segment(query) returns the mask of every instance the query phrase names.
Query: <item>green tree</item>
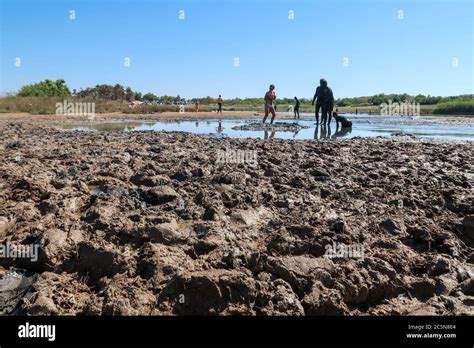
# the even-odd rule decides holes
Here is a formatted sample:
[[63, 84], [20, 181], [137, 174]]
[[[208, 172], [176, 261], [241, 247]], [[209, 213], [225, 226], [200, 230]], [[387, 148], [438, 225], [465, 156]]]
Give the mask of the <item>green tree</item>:
[[54, 81], [48, 79], [37, 83], [23, 86], [19, 91], [18, 96], [23, 97], [66, 97], [71, 96], [71, 92], [63, 79], [59, 79]]

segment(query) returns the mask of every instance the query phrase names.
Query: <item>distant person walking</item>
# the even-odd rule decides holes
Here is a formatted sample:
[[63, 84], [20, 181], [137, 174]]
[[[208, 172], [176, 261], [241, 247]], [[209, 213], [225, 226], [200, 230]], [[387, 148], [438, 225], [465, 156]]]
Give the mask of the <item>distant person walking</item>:
[[299, 120], [300, 116], [299, 111], [300, 106], [300, 102], [298, 98], [296, 96], [294, 97], [295, 101], [294, 112], [294, 116], [295, 120], [297, 117]]
[[217, 113], [219, 113], [219, 111], [222, 115], [222, 108], [224, 100], [223, 99], [221, 95], [220, 94], [217, 100], [218, 104], [218, 108]]
[[275, 87], [272, 83], [269, 87], [269, 89], [266, 93], [264, 97], [265, 105], [265, 115], [263, 121], [264, 124], [270, 112], [272, 115], [271, 122], [269, 123], [273, 124], [274, 119], [276, 115], [274, 103], [275, 103], [276, 95], [274, 91]]
[[199, 112], [199, 104], [200, 104], [198, 100], [196, 100], [195, 103], [195, 112]]

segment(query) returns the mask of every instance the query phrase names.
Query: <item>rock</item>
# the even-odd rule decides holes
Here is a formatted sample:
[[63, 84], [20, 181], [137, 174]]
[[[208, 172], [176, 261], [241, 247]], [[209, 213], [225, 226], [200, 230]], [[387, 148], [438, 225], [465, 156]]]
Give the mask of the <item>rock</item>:
[[152, 242], [161, 243], [167, 245], [178, 243], [182, 243], [185, 241], [186, 237], [185, 231], [180, 230], [176, 220], [173, 219], [172, 221], [151, 226], [144, 231], [144, 236]]
[[186, 273], [177, 277], [173, 284], [168, 290], [168, 297], [175, 302], [174, 309], [178, 315], [213, 314], [253, 314], [247, 309], [248, 305], [256, 300], [257, 292], [256, 284], [255, 280], [242, 273], [237, 271], [217, 270], [205, 271]]
[[295, 257], [272, 258], [273, 257], [268, 258], [268, 262], [266, 270], [277, 275], [290, 284], [295, 292], [301, 297], [308, 289], [311, 283], [311, 277], [313, 276], [313, 272], [322, 271], [327, 274], [331, 273], [334, 269], [334, 265], [332, 261], [326, 258], [315, 258], [304, 256], [293, 256]]
[[116, 274], [125, 270], [125, 265], [119, 256], [119, 253], [111, 247], [102, 247], [93, 245], [91, 242], [81, 242], [78, 246], [76, 266], [76, 271], [88, 274], [92, 281], [96, 281], [102, 277], [111, 277]]
[[18, 271], [12, 270], [7, 272], [2, 276], [0, 276], [0, 315], [13, 314], [16, 309], [21, 302], [24, 296], [31, 287], [36, 277], [27, 275]]
[[426, 300], [428, 298], [432, 297], [435, 293], [436, 288], [436, 284], [435, 280], [431, 279], [418, 279], [416, 280], [410, 284], [410, 291], [412, 295], [422, 300]]
[[57, 205], [53, 203], [46, 201], [41, 201], [37, 206], [37, 207], [40, 211], [42, 215], [50, 214], [54, 214], [58, 212], [59, 209]]
[[465, 235], [469, 238], [474, 241], [474, 215], [469, 215], [465, 217], [464, 218], [462, 222], [462, 228]]
[[8, 217], [0, 216], [0, 239], [3, 239], [7, 234], [9, 229], [13, 224]]
[[143, 193], [145, 202], [152, 205], [156, 205], [165, 204], [173, 201], [179, 198], [179, 194], [171, 187], [166, 186], [164, 187], [151, 189]]
[[438, 256], [432, 265], [430, 265], [428, 269], [428, 273], [431, 275], [435, 275], [436, 276], [447, 273], [451, 271], [450, 260], [442, 256]]
[[474, 278], [469, 278], [471, 279], [467, 279], [460, 284], [459, 287], [460, 291], [464, 293], [466, 295], [474, 295]]
[[384, 231], [393, 235], [398, 235], [405, 234], [406, 230], [405, 224], [401, 220], [390, 218], [383, 220], [380, 224], [380, 226]]

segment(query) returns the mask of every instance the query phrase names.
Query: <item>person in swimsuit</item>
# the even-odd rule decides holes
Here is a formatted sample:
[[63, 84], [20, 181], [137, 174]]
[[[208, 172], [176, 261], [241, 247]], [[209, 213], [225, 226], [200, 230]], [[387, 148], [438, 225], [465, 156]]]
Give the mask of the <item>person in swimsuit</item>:
[[220, 94], [217, 100], [218, 104], [218, 108], [217, 113], [219, 113], [219, 111], [222, 115], [222, 111], [223, 99], [221, 95]]
[[296, 96], [294, 97], [295, 101], [294, 112], [294, 116], [295, 120], [297, 117], [299, 120], [300, 116], [299, 113], [300, 103], [299, 99]]
[[276, 115], [275, 111], [274, 102], [276, 98], [276, 95], [274, 91], [275, 87], [272, 83], [269, 88], [269, 91], [267, 91], [264, 97], [265, 105], [265, 115], [263, 121], [264, 124], [270, 112], [272, 115], [271, 122], [269, 123], [273, 124], [274, 119]]

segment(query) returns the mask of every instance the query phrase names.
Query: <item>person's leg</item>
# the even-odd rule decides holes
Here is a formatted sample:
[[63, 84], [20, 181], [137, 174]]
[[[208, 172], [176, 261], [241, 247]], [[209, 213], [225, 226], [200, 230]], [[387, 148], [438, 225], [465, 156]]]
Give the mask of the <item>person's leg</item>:
[[265, 115], [263, 121], [264, 124], [269, 114], [269, 108], [266, 104], [265, 107]]
[[316, 104], [315, 109], [315, 113], [316, 123], [319, 124], [319, 111], [321, 107], [321, 105], [317, 103]]
[[269, 123], [273, 124], [274, 119], [276, 115], [275, 109], [272, 105], [270, 108], [270, 111], [272, 114], [271, 122]]
[[297, 118], [299, 119], [300, 118], [299, 109], [298, 107], [297, 114]]
[[326, 124], [327, 114], [327, 108], [324, 106], [322, 106], [322, 111], [321, 122], [324, 126]]
[[333, 105], [329, 105], [328, 110], [328, 123], [329, 125], [332, 119], [332, 115]]

